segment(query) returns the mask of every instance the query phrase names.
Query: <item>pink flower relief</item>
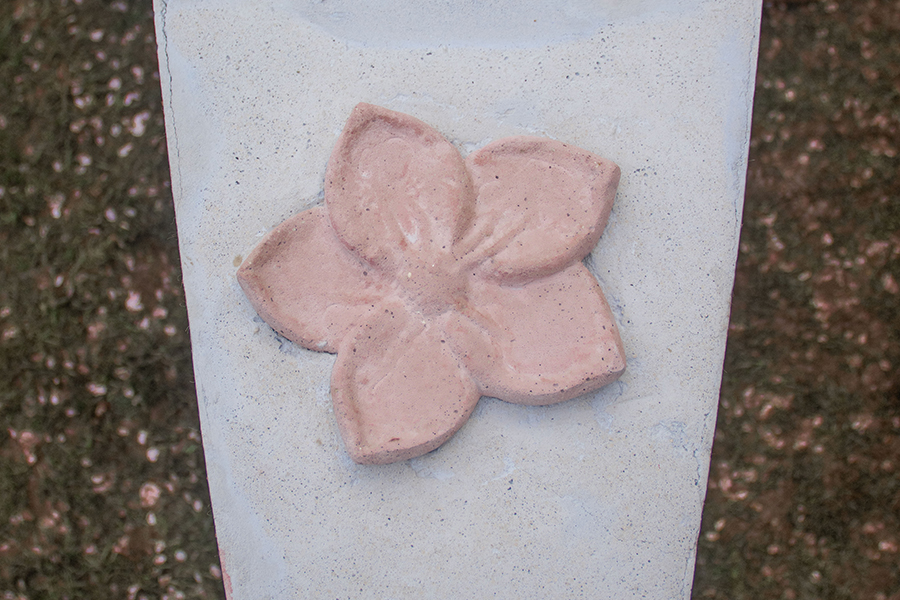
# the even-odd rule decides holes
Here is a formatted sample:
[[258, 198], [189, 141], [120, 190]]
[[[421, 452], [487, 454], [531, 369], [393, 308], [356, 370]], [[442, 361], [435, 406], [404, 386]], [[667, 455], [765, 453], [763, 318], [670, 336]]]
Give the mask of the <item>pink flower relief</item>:
[[598, 156], [550, 139], [523, 136], [501, 139], [462, 159], [456, 149], [430, 126], [410, 116], [367, 104], [356, 105], [327, 164], [324, 207], [311, 208], [281, 223], [262, 240], [238, 271], [239, 282], [256, 311], [275, 331], [307, 349], [338, 353], [330, 384], [334, 410], [347, 451], [356, 463], [384, 464], [416, 457], [439, 447], [465, 423], [482, 394], [518, 404], [543, 405], [560, 402], [594, 390], [618, 378], [625, 368], [624, 351], [613, 317], [598, 284], [581, 261], [596, 244], [608, 220], [619, 178], [618, 166]]

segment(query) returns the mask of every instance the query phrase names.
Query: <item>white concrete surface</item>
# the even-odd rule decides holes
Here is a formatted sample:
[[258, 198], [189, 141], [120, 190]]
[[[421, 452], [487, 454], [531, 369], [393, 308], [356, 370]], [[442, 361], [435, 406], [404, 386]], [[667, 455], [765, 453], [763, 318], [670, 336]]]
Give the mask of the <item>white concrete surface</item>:
[[[291, 598], [688, 598], [713, 433], [740, 223], [761, 3], [749, 0], [486, 0], [482, 2], [427, 0], [156, 0], [156, 20], [171, 165], [207, 466], [226, 585], [232, 599]], [[430, 123], [466, 153], [502, 136], [527, 133], [563, 140], [618, 162], [623, 174], [609, 227], [589, 260], [618, 319], [629, 365], [623, 378], [597, 394], [546, 408], [517, 406], [484, 397], [469, 422], [444, 446], [425, 457], [387, 466], [358, 466], [346, 457], [331, 413], [329, 379], [334, 357], [300, 349], [276, 337], [252, 310], [235, 281], [236, 268], [265, 232], [287, 217], [321, 201], [326, 160], [350, 110], [360, 100], [403, 111]]]

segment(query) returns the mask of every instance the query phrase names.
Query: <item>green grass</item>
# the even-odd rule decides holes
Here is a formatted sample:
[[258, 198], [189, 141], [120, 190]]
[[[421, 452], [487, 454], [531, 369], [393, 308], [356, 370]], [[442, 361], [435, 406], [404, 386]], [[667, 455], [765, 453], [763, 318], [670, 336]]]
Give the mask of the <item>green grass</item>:
[[[0, 363], [6, 385], [0, 387], [0, 417], [6, 428], [0, 442], [0, 594], [33, 598], [134, 598], [223, 597], [203, 463], [167, 165], [150, 2], [108, 3], [83, 2], [7, 2], [0, 9], [0, 134], [0, 280]], [[159, 489], [158, 500], [146, 492]]]
[[900, 6], [887, 2], [820, 2], [765, 5], [745, 211], [722, 393], [693, 597], [732, 599], [803, 599], [900, 598], [900, 478], [900, 378], [896, 375], [900, 354], [900, 182], [897, 178], [900, 131]]

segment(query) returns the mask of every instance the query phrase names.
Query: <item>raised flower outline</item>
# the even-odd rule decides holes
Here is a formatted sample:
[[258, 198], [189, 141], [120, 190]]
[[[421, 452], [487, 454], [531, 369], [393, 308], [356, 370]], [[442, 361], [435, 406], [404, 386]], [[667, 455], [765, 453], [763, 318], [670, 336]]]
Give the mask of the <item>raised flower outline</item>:
[[346, 449], [354, 461], [365, 464], [385, 464], [416, 457], [439, 447], [465, 423], [482, 394], [519, 404], [550, 405], [590, 392], [617, 379], [625, 369], [625, 355], [614, 319], [596, 280], [581, 262], [597, 242], [608, 221], [619, 178], [619, 168], [607, 159], [550, 139], [522, 136], [499, 139], [463, 159], [455, 148], [430, 126], [408, 115], [361, 102], [353, 110], [327, 164], [324, 207], [311, 208], [281, 223], [265, 236], [238, 270], [238, 280], [255, 310], [277, 333], [310, 350], [338, 353], [330, 384], [334, 410]]

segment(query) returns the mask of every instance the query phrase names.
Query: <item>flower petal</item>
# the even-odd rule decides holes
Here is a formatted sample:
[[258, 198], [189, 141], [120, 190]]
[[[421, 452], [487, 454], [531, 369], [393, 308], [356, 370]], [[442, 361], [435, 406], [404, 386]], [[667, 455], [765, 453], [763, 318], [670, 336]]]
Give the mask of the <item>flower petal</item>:
[[385, 305], [359, 326], [341, 344], [332, 374], [332, 397], [340, 431], [348, 452], [355, 462], [366, 464], [384, 464], [413, 458], [435, 449], [448, 439], [465, 423], [480, 397], [476, 385], [445, 343], [440, 329], [409, 314], [401, 304]]
[[331, 227], [324, 208], [318, 207], [303, 212], [283, 222], [266, 235], [240, 267], [237, 276], [242, 288], [259, 315], [280, 334], [300, 345], [313, 350], [335, 352], [342, 338], [362, 316], [385, 297], [388, 286], [377, 270], [363, 263], [341, 244]]
[[518, 136], [499, 140], [470, 155], [465, 161], [473, 179], [477, 197], [475, 225], [466, 238], [474, 249], [473, 253], [485, 257], [480, 273], [507, 283], [521, 283], [559, 271], [587, 255], [597, 242], [606, 225], [613, 203], [620, 174], [618, 166], [606, 159], [584, 150], [545, 138]]
[[596, 281], [584, 265], [577, 263], [560, 273], [519, 286], [500, 286], [487, 282], [474, 282], [471, 289], [470, 306], [461, 313], [447, 313], [442, 324], [455, 350], [479, 385], [482, 394], [521, 404], [540, 405], [560, 402], [597, 389], [617, 379], [625, 369], [624, 350], [610, 309]]
[[474, 197], [470, 179], [459, 153], [444, 137], [424, 123], [410, 116], [361, 102], [354, 108], [330, 158], [325, 180], [325, 200], [333, 226], [340, 239], [355, 253], [389, 273], [405, 273], [410, 267], [410, 262], [438, 266], [452, 259], [452, 246], [469, 224], [474, 206]]

